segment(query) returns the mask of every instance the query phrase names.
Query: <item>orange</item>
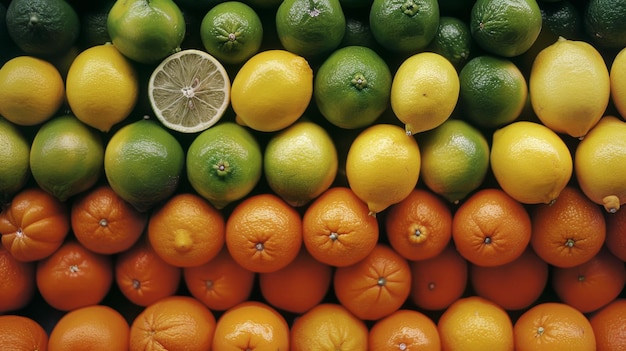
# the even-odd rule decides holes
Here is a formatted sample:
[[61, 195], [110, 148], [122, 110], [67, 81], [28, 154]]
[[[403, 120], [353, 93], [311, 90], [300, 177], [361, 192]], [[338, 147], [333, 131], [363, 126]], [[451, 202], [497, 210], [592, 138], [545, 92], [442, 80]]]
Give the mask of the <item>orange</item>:
[[12, 199], [11, 204], [0, 212], [0, 233], [3, 246], [17, 259], [21, 261], [33, 261], [40, 260], [49, 256], [61, 246], [70, 229], [70, 216], [67, 206], [51, 195], [40, 188], [29, 188], [21, 191]]
[[458, 350], [467, 351], [513, 351], [514, 338], [512, 321], [505, 310], [493, 302], [478, 296], [472, 296], [458, 299], [444, 311], [437, 324], [443, 351], [454, 351]]
[[222, 214], [205, 199], [196, 194], [188, 193], [181, 193], [169, 198], [164, 205], [153, 212], [149, 219], [147, 232], [150, 243], [158, 255], [169, 264], [180, 267], [198, 266], [208, 262], [217, 255], [224, 245], [225, 227], [225, 222]]
[[226, 310], [248, 299], [252, 291], [256, 274], [242, 267], [233, 260], [225, 246], [216, 257], [204, 264], [199, 266], [183, 268], [183, 277], [187, 288], [193, 296], [212, 310], [216, 310], [221, 311]]
[[531, 213], [533, 233], [530, 243], [537, 255], [550, 264], [559, 267], [571, 267], [582, 264], [596, 255], [602, 247], [606, 236], [606, 225], [601, 208], [594, 203], [577, 188], [569, 186], [564, 188], [556, 202], [551, 205], [537, 205]]
[[494, 267], [483, 267], [474, 265], [470, 265], [470, 281], [473, 288], [477, 295], [484, 297], [496, 303], [507, 310], [518, 310], [525, 309], [538, 300], [547, 285], [548, 279], [549, 268], [548, 264], [537, 256], [529, 247], [520, 257], [509, 263]]
[[596, 339], [597, 351], [607, 351], [624, 349], [626, 345], [626, 330], [624, 327], [626, 324], [626, 299], [622, 298], [618, 298], [613, 301], [592, 315], [589, 319], [591, 325]]
[[102, 185], [77, 198], [71, 208], [71, 224], [72, 230], [77, 240], [88, 249], [97, 253], [106, 254], [113, 254], [127, 250], [138, 240], [147, 224], [147, 214], [138, 211], [131, 205], [116, 194], [110, 186]]
[[452, 230], [452, 214], [446, 202], [431, 191], [423, 189], [415, 189], [401, 202], [391, 206], [385, 219], [385, 227], [390, 245], [395, 251], [408, 260], [420, 260], [432, 258], [442, 252], [451, 240]]
[[14, 311], [25, 307], [31, 300], [35, 292], [35, 263], [31, 262], [24, 262], [16, 260], [5, 247], [0, 246], [0, 314], [10, 311]]
[[563, 302], [585, 313], [593, 312], [608, 304], [620, 295], [626, 283], [626, 267], [623, 261], [619, 259], [606, 250], [602, 250], [590, 260], [578, 266], [565, 268], [555, 267], [552, 273], [552, 285], [557, 296]]
[[93, 305], [80, 308], [71, 311], [65, 314], [56, 324], [50, 333], [48, 347], [48, 351], [80, 351], [84, 350], [99, 351], [117, 350], [122, 351], [128, 350], [129, 340], [129, 326], [126, 320], [119, 312], [108, 306], [100, 305]]
[[457, 249], [463, 257], [475, 265], [486, 266], [496, 266], [511, 262], [520, 256], [526, 249], [531, 237], [531, 220], [524, 206], [499, 188], [485, 188], [474, 193], [458, 208], [453, 217], [452, 230], [452, 237]]
[[370, 351], [386, 351], [409, 350], [438, 351], [441, 350], [441, 344], [436, 324], [427, 316], [420, 312], [406, 309], [401, 309], [376, 322], [370, 329], [368, 341]]
[[378, 244], [366, 258], [351, 266], [341, 267], [336, 269], [333, 279], [334, 292], [340, 303], [359, 318], [366, 320], [378, 320], [398, 310], [408, 298], [411, 288], [411, 270], [408, 262], [391, 248], [383, 244]]
[[272, 194], [258, 194], [247, 198], [235, 206], [226, 223], [226, 245], [233, 259], [244, 268], [254, 272], [273, 272], [285, 267], [297, 257], [302, 244], [302, 219], [297, 211], [276, 195]]
[[514, 326], [515, 351], [551, 351], [556, 350], [583, 351], [596, 350], [596, 344], [594, 332], [588, 319], [579, 311], [573, 307], [566, 304], [555, 302], [543, 302], [532, 307], [519, 316]]
[[15, 351], [48, 351], [48, 335], [42, 326], [34, 320], [28, 317], [17, 315], [0, 315], [0, 322], [0, 344], [5, 349]]
[[332, 278], [332, 267], [328, 265], [316, 260], [303, 248], [295, 259], [285, 267], [277, 271], [268, 273], [259, 273], [259, 283], [261, 295], [267, 303], [280, 310], [300, 314], [305, 312], [320, 303], [325, 297], [329, 290]]
[[181, 268], [171, 265], [166, 262], [158, 256], [152, 247], [146, 241], [141, 240], [128, 250], [119, 254], [116, 259], [114, 269], [116, 284], [124, 296], [131, 302], [140, 306], [147, 306], [161, 299], [175, 294], [180, 285], [182, 272]]
[[316, 306], [296, 319], [291, 328], [291, 351], [307, 351], [311, 350], [324, 351], [333, 351], [337, 350], [348, 351], [358, 351], [367, 350], [368, 330], [366, 324], [351, 313], [343, 305], [332, 303], [323, 303]]
[[338, 267], [351, 265], [363, 259], [374, 249], [379, 237], [379, 230], [378, 223], [375, 217], [369, 215], [369, 210], [366, 203], [359, 199], [351, 189], [344, 187], [332, 187], [327, 190], [310, 204], [303, 216], [303, 241], [307, 250], [316, 260], [329, 265]]
[[67, 241], [57, 251], [47, 258], [39, 262], [36, 269], [36, 285], [44, 300], [55, 309], [67, 311], [99, 303], [104, 299], [113, 282], [113, 271], [111, 257], [94, 253], [75, 241]]
[[216, 323], [215, 317], [209, 309], [197, 300], [188, 296], [171, 296], [162, 299], [146, 307], [133, 321], [130, 328], [130, 351], [159, 350], [172, 350], [203, 351], [210, 350]]
[[463, 295], [466, 289], [468, 280], [468, 263], [456, 250], [451, 244], [438, 255], [430, 259], [410, 262], [412, 278], [410, 297], [411, 301], [420, 308], [427, 310], [443, 310]]
[[626, 211], [618, 211], [614, 213], [606, 212], [605, 213], [606, 233], [605, 244], [608, 250], [623, 261], [626, 261]]
[[269, 305], [255, 301], [246, 301], [227, 310], [218, 320], [215, 330], [212, 347], [213, 350], [228, 351], [239, 351], [256, 350], [260, 351], [269, 350], [289, 350], [289, 327], [284, 317]]

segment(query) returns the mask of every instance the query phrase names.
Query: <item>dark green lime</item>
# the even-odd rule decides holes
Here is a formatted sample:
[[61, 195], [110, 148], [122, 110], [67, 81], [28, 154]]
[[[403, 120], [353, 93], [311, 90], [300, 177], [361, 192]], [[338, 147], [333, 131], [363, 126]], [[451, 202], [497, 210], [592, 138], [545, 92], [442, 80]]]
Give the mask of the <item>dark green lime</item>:
[[564, 0], [556, 2], [540, 2], [539, 4], [544, 25], [556, 35], [564, 37], [571, 40], [578, 39], [582, 32], [582, 19], [579, 11], [569, 0]]
[[115, 0], [109, 0], [104, 2], [103, 2], [97, 7], [85, 12], [81, 13], [81, 20], [80, 18], [81, 29], [78, 41], [79, 44], [82, 48], [86, 48], [111, 42], [111, 39], [107, 27], [107, 18], [110, 10], [115, 2]]
[[592, 39], [594, 43], [603, 48], [618, 49], [626, 47], [626, 0], [590, 0], [587, 5], [584, 15], [584, 27], [586, 32]]
[[353, 46], [363, 46], [375, 49], [378, 45], [373, 36], [367, 19], [364, 19], [348, 16], [346, 18], [346, 28], [344, 36], [340, 44], [340, 47]]
[[469, 58], [472, 42], [472, 38], [470, 30], [467, 24], [461, 20], [454, 17], [444, 16], [440, 18], [439, 25], [437, 32], [429, 47], [430, 50], [445, 57], [459, 70], [466, 62]]

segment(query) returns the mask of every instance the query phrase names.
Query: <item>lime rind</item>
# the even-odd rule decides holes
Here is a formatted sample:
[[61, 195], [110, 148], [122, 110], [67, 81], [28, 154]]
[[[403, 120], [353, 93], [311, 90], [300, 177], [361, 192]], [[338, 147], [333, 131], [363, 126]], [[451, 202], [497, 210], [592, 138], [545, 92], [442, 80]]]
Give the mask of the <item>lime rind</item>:
[[206, 52], [194, 49], [187, 49], [171, 55], [162, 61], [151, 74], [148, 90], [150, 103], [157, 118], [166, 128], [184, 133], [197, 133], [205, 130], [217, 123], [224, 114], [230, 102], [230, 88], [231, 84], [226, 70], [218, 60]]

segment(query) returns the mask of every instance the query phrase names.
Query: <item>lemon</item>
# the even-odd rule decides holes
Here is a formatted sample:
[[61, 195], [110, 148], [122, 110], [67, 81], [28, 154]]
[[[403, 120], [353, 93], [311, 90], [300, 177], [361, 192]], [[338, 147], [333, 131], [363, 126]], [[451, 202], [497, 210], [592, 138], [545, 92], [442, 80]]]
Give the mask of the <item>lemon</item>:
[[415, 187], [418, 182], [421, 164], [420, 151], [414, 136], [408, 136], [401, 127], [390, 124], [375, 124], [360, 132], [349, 147], [346, 160], [346, 175], [349, 186], [359, 198], [367, 204], [371, 215], [373, 215], [406, 198]]
[[230, 102], [230, 81], [227, 72], [218, 60], [206, 52], [193, 49], [188, 49], [169, 56], [160, 63], [151, 74], [148, 85], [149, 98], [153, 111], [160, 122], [169, 129], [185, 133], [194, 133], [202, 131], [212, 126], [219, 121], [225, 112]]
[[452, 203], [457, 204], [482, 184], [489, 168], [490, 151], [488, 142], [482, 133], [465, 121], [453, 119], [449, 119], [441, 125], [434, 129], [420, 134], [416, 137], [420, 147], [421, 157], [421, 170], [420, 177], [428, 188], [445, 198]]
[[237, 117], [237, 122], [258, 131], [271, 132], [280, 130], [294, 123], [303, 114], [312, 98], [313, 92], [313, 72], [307, 60], [303, 57], [282, 49], [274, 49], [260, 52], [252, 57], [242, 65], [232, 82], [231, 93], [231, 105]]
[[610, 85], [612, 101], [622, 118], [626, 118], [626, 48], [624, 48], [616, 55], [611, 66], [610, 75]]
[[549, 204], [555, 201], [572, 176], [573, 166], [572, 157], [566, 144], [555, 132], [542, 124], [529, 121], [517, 121], [493, 132], [490, 160], [493, 173], [498, 183], [505, 192], [518, 201], [525, 204]]
[[139, 84], [136, 71], [130, 61], [120, 53], [114, 45], [108, 44], [103, 44], [91, 47], [81, 52], [74, 60], [69, 69], [66, 80], [66, 93], [68, 103], [73, 113], [80, 121], [101, 131], [106, 132], [114, 125], [126, 119], [132, 111], [138, 99]]
[[51, 118], [62, 106], [65, 96], [65, 86], [61, 75], [54, 65], [45, 60], [29, 56], [18, 56], [6, 62], [0, 69], [0, 115], [15, 124], [23, 126], [37, 125]]
[[540, 51], [532, 65], [529, 81], [529, 91], [532, 108], [541, 122], [558, 133], [564, 133], [576, 138], [583, 137], [599, 120], [603, 115], [608, 105], [610, 97], [610, 81], [608, 69], [600, 53], [591, 45], [583, 41], [567, 40], [561, 36], [556, 42]]
[[392, 82], [390, 101], [392, 110], [400, 121], [405, 123], [406, 134], [414, 134], [435, 128], [447, 120], [454, 110], [458, 100], [460, 89], [460, 84], [457, 72], [453, 65], [442, 55], [430, 52], [423, 52], [411, 56], [402, 62], [396, 72]]
[[25, 186], [30, 176], [30, 168], [29, 164], [30, 152], [30, 143], [21, 131], [15, 125], [0, 116], [0, 162], [3, 166], [0, 169], [0, 208], [6, 203], [20, 190]]
[[34, 179], [40, 187], [60, 200], [65, 201], [72, 196], [87, 190], [93, 186], [100, 178], [103, 169], [104, 143], [99, 133], [94, 129], [87, 126], [71, 115], [64, 115], [52, 119], [43, 124], [34, 137], [30, 152], [30, 167]]
[[104, 169], [107, 181], [113, 190], [122, 198], [140, 211], [146, 212], [155, 205], [171, 196], [178, 188], [184, 164], [185, 157], [183, 149], [179, 142], [165, 129], [153, 120], [144, 119], [126, 125], [115, 132], [106, 146], [104, 157]]
[[626, 184], [624, 180], [626, 176], [626, 123], [611, 115], [603, 117], [578, 145], [575, 152], [575, 173], [581, 189], [589, 199], [598, 204], [603, 205], [607, 212], [616, 212], [626, 201]]
[[320, 126], [310, 121], [302, 121], [294, 124], [275, 135], [269, 140], [264, 153], [264, 174], [270, 188], [284, 200], [292, 206], [297, 207], [303, 206], [320, 195], [332, 185], [338, 170], [338, 155], [333, 141], [329, 134]]

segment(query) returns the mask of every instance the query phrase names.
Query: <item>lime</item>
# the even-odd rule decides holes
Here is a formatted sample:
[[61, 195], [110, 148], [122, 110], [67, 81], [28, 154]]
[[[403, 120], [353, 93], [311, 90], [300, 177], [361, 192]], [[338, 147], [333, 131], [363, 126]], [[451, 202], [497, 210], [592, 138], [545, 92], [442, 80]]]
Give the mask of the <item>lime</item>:
[[292, 206], [297, 207], [303, 206], [316, 198], [331, 186], [337, 173], [338, 165], [338, 157], [334, 142], [326, 130], [313, 122], [303, 121], [294, 124], [272, 137], [265, 148], [264, 158], [264, 174], [270, 188], [284, 200]]
[[364, 46], [373, 49], [378, 49], [378, 44], [374, 38], [367, 18], [363, 19], [359, 17], [355, 16], [346, 15], [346, 27], [345, 32], [339, 47], [354, 46]]
[[439, 20], [439, 25], [435, 36], [429, 45], [428, 49], [445, 57], [454, 65], [457, 70], [460, 70], [469, 58], [473, 39], [469, 28], [467, 24], [459, 18], [446, 16], [442, 16]]
[[345, 33], [345, 17], [339, 0], [284, 0], [279, 6], [276, 13], [276, 29], [278, 37], [283, 47], [289, 51], [308, 58], [316, 57], [327, 54], [338, 47]]
[[147, 211], [158, 203], [168, 198], [177, 190], [184, 164], [184, 152], [179, 142], [166, 130], [155, 121], [144, 119], [126, 125], [114, 133], [106, 146], [104, 158], [104, 168], [107, 180], [112, 189], [121, 197], [140, 211]]
[[547, 27], [551, 32], [557, 36], [562, 36], [569, 39], [575, 39], [580, 37], [582, 33], [582, 18], [580, 12], [576, 6], [567, 0], [561, 0], [556, 2], [548, 2], [542, 1], [538, 3], [541, 11], [543, 22], [543, 26]]
[[0, 154], [0, 162], [3, 166], [0, 169], [0, 208], [6, 203], [20, 190], [25, 186], [30, 176], [30, 168], [29, 164], [30, 154], [30, 143], [19, 129], [13, 124], [1, 117], [0, 118], [0, 150], [3, 150]]
[[584, 12], [584, 30], [598, 47], [612, 49], [620, 49], [626, 47], [626, 0], [589, 0]]
[[148, 88], [149, 99], [153, 110], [158, 120], [170, 129], [185, 133], [194, 133], [202, 131], [217, 123], [226, 111], [230, 101], [230, 81], [226, 71], [219, 61], [209, 54], [203, 51], [192, 49], [188, 49], [169, 56], [160, 63], [150, 76]]
[[254, 10], [249, 6], [241, 2], [235, 1], [228, 1], [217, 5], [207, 12], [202, 21], [201, 26], [200, 33], [203, 44], [208, 53], [212, 55], [225, 64], [238, 64], [245, 61], [258, 52], [261, 46], [263, 37], [263, 28], [261, 20]]
[[323, 62], [314, 78], [314, 96], [317, 106], [324, 117], [333, 124], [341, 128], [351, 129], [369, 126], [388, 108], [392, 78], [391, 72], [386, 63], [376, 52], [369, 48], [358, 46], [348, 46], [335, 51]]
[[187, 152], [186, 170], [188, 179], [193, 188], [203, 197], [213, 204], [216, 208], [221, 209], [233, 202], [243, 198], [251, 192], [259, 181], [262, 175], [262, 152], [260, 146], [252, 134], [245, 128], [237, 124], [229, 122], [223, 122], [201, 133], [193, 140]]
[[487, 52], [506, 57], [511, 57], [519, 55], [527, 51], [533, 44], [539, 35], [542, 27], [542, 15], [536, 0], [477, 0], [471, 10], [470, 31], [477, 44]]
[[479, 188], [482, 184], [489, 168], [489, 160], [490, 154], [489, 145], [482, 132], [464, 121], [455, 119], [450, 119], [434, 129], [420, 134], [416, 137], [420, 147], [421, 163], [421, 170], [420, 177], [428, 188], [453, 203], [457, 204], [473, 191]]
[[92, 9], [81, 13], [80, 23], [81, 27], [80, 33], [77, 42], [81, 48], [86, 48], [111, 42], [111, 38], [108, 32], [107, 24], [107, 20], [110, 10], [115, 2], [115, 0], [107, 0], [102, 2]]
[[435, 36], [438, 28], [440, 16], [438, 2], [435, 0], [374, 0], [370, 10], [369, 20], [371, 29], [374, 37], [379, 44], [387, 49], [392, 51], [412, 54], [420, 51], [426, 48]]
[[460, 88], [459, 102], [465, 116], [478, 127], [489, 128], [499, 127], [516, 120], [525, 107], [528, 96], [528, 88], [526, 80], [521, 72], [513, 62], [506, 58], [490, 55], [483, 55], [471, 59], [464, 67], [459, 74]]
[[79, 18], [75, 10], [65, 0], [12, 0], [7, 7], [6, 22], [9, 34], [18, 47], [27, 54], [49, 56], [62, 53], [70, 48], [77, 40], [80, 30]]
[[179, 7], [171, 0], [128, 0], [126, 1], [116, 1], [109, 13], [107, 20], [107, 28], [113, 43], [122, 54], [135, 61], [146, 64], [155, 63], [180, 49], [181, 44], [185, 36], [186, 30], [185, 20]]
[[36, 134], [31, 145], [30, 158], [30, 167], [34, 179], [40, 187], [60, 200], [65, 201], [72, 196], [87, 190], [93, 186], [100, 178], [102, 172], [104, 152], [104, 144], [102, 139], [95, 129], [90, 128], [71, 115], [64, 115], [52, 119], [43, 124]]

